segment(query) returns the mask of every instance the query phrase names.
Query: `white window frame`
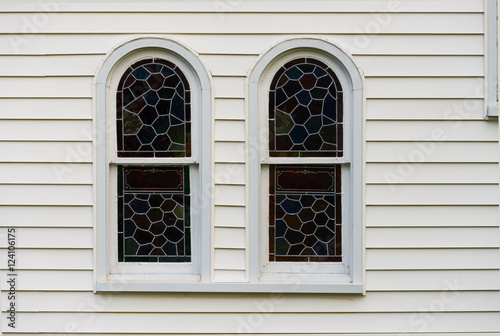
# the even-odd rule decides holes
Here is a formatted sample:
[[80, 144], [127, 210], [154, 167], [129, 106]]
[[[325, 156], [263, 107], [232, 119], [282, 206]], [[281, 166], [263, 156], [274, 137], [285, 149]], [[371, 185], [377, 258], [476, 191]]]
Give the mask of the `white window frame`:
[[[362, 240], [363, 206], [362, 189], [363, 181], [362, 168], [363, 164], [362, 147], [364, 142], [363, 131], [363, 93], [362, 88], [363, 78], [351, 58], [339, 48], [323, 40], [304, 38], [285, 41], [272, 49], [259, 60], [252, 73], [249, 82], [250, 162], [249, 166], [250, 224], [249, 236], [250, 248], [250, 281], [257, 283], [278, 283], [285, 285], [296, 284], [296, 292], [316, 290], [322, 292], [358, 292], [363, 291], [362, 257], [364, 252]], [[268, 164], [291, 163], [303, 164], [342, 164], [343, 240], [343, 263], [325, 262], [268, 262], [268, 237], [269, 185]], [[281, 66], [294, 59], [305, 57], [315, 58], [327, 64], [337, 75], [342, 85], [344, 96], [344, 156], [340, 158], [270, 158], [268, 147], [268, 108], [269, 86], [276, 72]]]
[[[178, 43], [170, 40], [155, 38], [142, 38], [125, 43], [109, 53], [98, 73], [96, 80], [96, 100], [95, 129], [102, 131], [94, 140], [96, 154], [94, 159], [96, 171], [94, 184], [96, 195], [96, 266], [95, 270], [96, 290], [113, 290], [117, 282], [133, 291], [148, 288], [147, 284], [154, 282], [154, 288], [161, 290], [175, 290], [175, 281], [185, 283], [207, 281], [210, 277], [211, 243], [211, 201], [209, 193], [202, 194], [203, 187], [210, 183], [211, 124], [210, 111], [211, 102], [210, 89], [210, 80], [204, 67], [195, 53]], [[118, 263], [117, 258], [117, 185], [116, 166], [121, 165], [160, 165], [164, 166], [181, 165], [190, 167], [191, 190], [192, 262], [186, 263]], [[116, 94], [119, 81], [126, 69], [137, 61], [150, 58], [160, 58], [168, 60], [177, 65], [187, 78], [191, 89], [192, 119], [192, 156], [188, 158], [122, 158], [116, 156]]]

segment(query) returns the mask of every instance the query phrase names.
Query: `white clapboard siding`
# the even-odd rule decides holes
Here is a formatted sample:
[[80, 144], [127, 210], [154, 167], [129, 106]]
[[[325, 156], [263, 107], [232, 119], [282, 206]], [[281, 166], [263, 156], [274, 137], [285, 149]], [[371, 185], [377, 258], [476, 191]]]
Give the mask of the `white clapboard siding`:
[[[58, 249], [26, 249], [18, 248], [16, 251], [16, 262], [15, 269], [21, 272], [24, 270], [91, 270], [93, 266], [92, 259], [93, 252], [91, 248], [85, 249], [74, 249], [70, 250]], [[4, 260], [0, 262], [0, 267], [3, 271], [8, 269], [7, 258], [4, 258]], [[7, 249], [2, 249], [1, 252], [6, 255], [7, 253]]]
[[465, 228], [455, 228], [451, 227], [443, 228], [432, 228], [427, 227], [423, 228], [368, 228], [366, 231], [366, 246], [378, 248], [385, 247], [424, 247], [428, 248], [433, 247], [499, 247], [498, 235], [498, 228], [494, 227], [476, 228], [471, 227]]
[[224, 120], [217, 120], [215, 123], [215, 136], [214, 134], [215, 141], [245, 141], [246, 132], [245, 131], [245, 121], [238, 121], [230, 120], [232, 121]]
[[[317, 36], [339, 44], [349, 52], [355, 55], [482, 55], [484, 51], [484, 38], [482, 34], [448, 35], [372, 35], [368, 34], [356, 35], [337, 35], [333, 38], [326, 33]], [[0, 54], [7, 55], [17, 54], [30, 55], [56, 55], [105, 54], [115, 45], [139, 36], [139, 34], [93, 34], [5, 35], [0, 35]], [[168, 34], [171, 38], [183, 41], [202, 54], [228, 54], [257, 55], [283, 39], [283, 35], [279, 34], [231, 35], [226, 34], [192, 35]]]
[[215, 248], [227, 248], [240, 249], [245, 248], [246, 242], [245, 229], [236, 227], [231, 228], [223, 227], [217, 227], [214, 231], [214, 242]]
[[64, 174], [61, 173], [57, 164], [37, 163], [5, 163], [0, 166], [0, 184], [5, 183], [28, 184], [92, 184], [92, 164], [66, 164], [67, 168], [64, 172]]
[[15, 56], [0, 56], [0, 62], [3, 66], [0, 69], [0, 76], [89, 76], [93, 76], [100, 62], [103, 58], [103, 55], [75, 55], [71, 56], [63, 55], [56, 55], [46, 56], [32, 55], [23, 57]]
[[375, 140], [376, 141], [467, 141], [471, 142], [476, 141], [494, 141], [498, 139], [498, 125], [492, 122], [476, 121], [400, 121], [370, 121], [366, 123], [366, 137], [367, 141]]
[[244, 185], [246, 180], [245, 177], [245, 164], [234, 163], [232, 164], [215, 164], [213, 176], [214, 176], [214, 180], [216, 184], [239, 184]]
[[[200, 33], [200, 27], [204, 27], [203, 34], [227, 33], [227, 27], [232, 27], [231, 34], [264, 33], [268, 32], [305, 34], [322, 33], [330, 31], [347, 34], [362, 31], [366, 24], [374, 20], [373, 14], [367, 13], [354, 14], [350, 13], [339, 13], [335, 15], [324, 13], [305, 14], [301, 15], [301, 20], [290, 20], [294, 17], [290, 14], [270, 13], [260, 13], [259, 18], [259, 25], [254, 25], [255, 15], [248, 13], [224, 16], [222, 21], [217, 13], [173, 13], [169, 15], [169, 20], [165, 20], [165, 15], [161, 13], [98, 13], [91, 15], [95, 19], [92, 25], [87, 24], [88, 15], [84, 13], [62, 13], [53, 16], [45, 25], [39, 25], [37, 33], [150, 33], [156, 31], [176, 33], [193, 34]], [[378, 33], [448, 33], [452, 34], [463, 33], [482, 33], [484, 29], [483, 22], [483, 15], [479, 13], [450, 13], [438, 15], [423, 13], [392, 13], [390, 24], [379, 25]], [[0, 31], [13, 34], [27, 32], [22, 28], [26, 25], [23, 13], [11, 13], [8, 20], [0, 20]], [[191, 20], [196, 20], [196, 24], [188, 25], [182, 24]], [[141, 24], [131, 26], [130, 19]], [[310, 23], [314, 19], [314, 26]], [[421, 21], [427, 22], [424, 26]]]
[[498, 184], [499, 180], [499, 168], [498, 164], [485, 163], [455, 164], [430, 163], [422, 164], [412, 170], [408, 170], [403, 163], [371, 163], [367, 165], [366, 174], [366, 182], [372, 184], [418, 183], [455, 184]]
[[242, 55], [230, 55], [231, 60], [228, 62], [228, 55], [203, 55], [200, 60], [205, 63], [207, 67], [210, 71], [213, 76], [247, 76], [248, 70], [252, 67], [256, 60], [256, 56]]
[[424, 270], [465, 269], [476, 270], [481, 269], [485, 270], [490, 269], [491, 273], [485, 273], [487, 278], [494, 280], [498, 275], [498, 267], [500, 262], [498, 258], [498, 248], [483, 248], [479, 249], [469, 248], [419, 248], [405, 248], [401, 249], [384, 247], [382, 248], [368, 248], [366, 255], [366, 266], [368, 270], [404, 270], [419, 269]]
[[460, 126], [462, 121], [475, 120], [484, 121], [484, 100], [476, 98], [462, 98], [460, 99], [434, 99], [430, 100], [422, 99], [371, 99], [366, 101], [367, 111], [367, 120], [373, 120], [455, 120], [455, 125]]
[[394, 185], [390, 186], [384, 185], [369, 185], [366, 189], [366, 201], [368, 205], [478, 205], [487, 204], [494, 205], [498, 204], [498, 185]]
[[32, 141], [28, 142], [4, 142], [0, 141], [0, 151], [2, 154], [0, 157], [0, 162], [47, 162], [58, 163], [54, 168], [61, 174], [65, 174], [70, 167], [71, 163], [92, 163], [92, 142], [61, 142], [63, 141], [53, 142]]
[[412, 166], [416, 166], [423, 162], [455, 162], [459, 163], [472, 162], [487, 162], [498, 163], [499, 159], [497, 142], [482, 143], [466, 142], [371, 142], [367, 142], [366, 147], [366, 162], [400, 162], [407, 163]]
[[215, 118], [218, 120], [228, 119], [231, 120], [244, 120], [245, 116], [245, 99], [222, 99], [220, 98], [215, 100]]
[[216, 98], [245, 98], [245, 77], [213, 77], [214, 89], [214, 94]]
[[390, 56], [382, 55], [384, 56], [358, 56], [354, 59], [363, 70], [366, 77], [399, 77], [403, 76], [426, 77], [437, 77], [484, 76], [483, 56]]
[[[47, 249], [54, 248], [64, 249], [73, 248], [79, 249], [84, 248], [93, 248], [93, 237], [92, 228], [63, 228], [31, 227], [23, 228], [15, 228], [16, 247], [21, 248], [43, 248]], [[7, 242], [7, 230], [0, 230], [0, 247], [5, 248], [9, 246]], [[62, 251], [56, 252], [54, 256], [58, 253], [66, 253], [63, 249]]]
[[92, 207], [72, 206], [8, 206], [2, 205], [0, 208], [2, 215], [1, 227], [38, 227], [42, 228], [53, 227], [92, 227], [93, 221]]
[[245, 206], [224, 206], [216, 205], [214, 208], [215, 218], [214, 227], [238, 227], [242, 228], [246, 226]]
[[367, 206], [366, 211], [367, 220], [365, 224], [369, 227], [409, 227], [413, 226], [422, 227], [428, 226], [433, 227], [462, 227], [466, 226], [475, 227], [480, 227], [489, 226], [498, 227], [500, 220], [500, 214], [496, 205], [488, 206], [461, 206], [457, 205], [447, 206], [419, 206], [417, 207], [411, 205], [407, 206]]
[[[92, 291], [93, 287], [93, 275], [92, 271], [82, 270], [23, 270], [18, 272], [17, 283], [16, 290], [20, 291]], [[0, 278], [2, 283], [6, 283], [9, 272], [5, 271], [0, 271]], [[3, 286], [1, 290], [5, 290]]]
[[[410, 322], [421, 320], [426, 323], [428, 332], [440, 332], [444, 331], [466, 333], [473, 331], [482, 332], [497, 330], [500, 323], [498, 312], [476, 313], [472, 312], [440, 313], [432, 323], [428, 323], [424, 316], [412, 313], [356, 313], [334, 314], [277, 314], [261, 319], [262, 323], [253, 327], [248, 326], [249, 315], [245, 313], [229, 313], [213, 314], [209, 313], [185, 314], [152, 313], [146, 314], [95, 314], [89, 323], [89, 313], [18, 313], [19, 332], [35, 332], [39, 330], [48, 333], [52, 332], [61, 333], [67, 329], [66, 319], [73, 322], [72, 326], [77, 327], [79, 332], [126, 333], [163, 333], [182, 334], [187, 333], [194, 334], [205, 333], [226, 334], [241, 333], [249, 329], [256, 333], [278, 333], [286, 326], [297, 333], [326, 333], [349, 332], [353, 333], [364, 332], [384, 332], [397, 333], [402, 330], [418, 332], [422, 327], [420, 324]], [[359, 319], [367, 323], [358, 323]], [[1, 317], [5, 320], [6, 314]], [[196, 323], [192, 322], [196, 317]]]
[[92, 185], [0, 185], [0, 204], [7, 205], [45, 205], [49, 206], [54, 205], [76, 205], [91, 206], [93, 201], [92, 189]]
[[59, 119], [63, 120], [74, 119], [91, 119], [92, 115], [92, 101], [88, 99], [22, 99], [24, 98], [15, 99], [7, 98], [9, 99], [0, 99], [0, 119], [41, 119], [46, 120]]
[[246, 150], [244, 142], [222, 142], [220, 141], [215, 143], [214, 148], [214, 161], [221, 163], [244, 163], [246, 159]]
[[[98, 295], [87, 292], [24, 292], [18, 297], [17, 306], [18, 311], [23, 312], [43, 311], [52, 312], [64, 311], [81, 312], [89, 311], [104, 312], [163, 312], [167, 313], [190, 312], [206, 312], [221, 313], [229, 311], [241, 313], [250, 312], [258, 313], [264, 309], [280, 313], [300, 313], [305, 311], [309, 313], [354, 312], [410, 312], [419, 310], [452, 312], [463, 311], [494, 311], [500, 309], [500, 302], [497, 298], [496, 292], [490, 291], [461, 291], [454, 300], [449, 300], [445, 306], [436, 305], [436, 300], [442, 300], [450, 295], [446, 292], [421, 292], [408, 301], [406, 292], [369, 292], [367, 296], [351, 295], [343, 295], [342, 298], [313, 295], [278, 298], [271, 298], [266, 294], [220, 296], [207, 298], [202, 296], [194, 295], [187, 296], [178, 294], [160, 295], [156, 293], [145, 293], [131, 300], [123, 295], [102, 294]], [[2, 309], [7, 308], [6, 291], [2, 295]]]
[[[246, 270], [246, 265], [245, 261], [246, 257], [245, 250], [241, 249], [242, 250], [234, 249], [216, 249], [214, 257], [215, 262], [214, 267], [218, 270], [224, 269], [225, 270]], [[215, 229], [220, 231], [220, 228]]]
[[465, 98], [484, 98], [484, 78], [366, 78], [366, 97], [369, 98]]
[[0, 123], [0, 138], [3, 140], [27, 140], [32, 141], [36, 140], [43, 141], [55, 141], [59, 140], [64, 141], [92, 141], [92, 122], [85, 120], [73, 120], [69, 121], [65, 120], [49, 120], [45, 121], [39, 120], [5, 120]]
[[448, 270], [419, 270], [391, 271], [386, 270], [382, 271], [366, 271], [367, 291], [372, 291], [403, 290], [407, 291], [420, 290], [435, 290], [442, 291], [454, 285], [452, 290], [456, 291], [481, 290], [499, 290], [498, 279], [499, 281], [498, 273], [493, 273], [488, 270], [458, 270], [454, 271]]
[[248, 278], [246, 274], [246, 271], [236, 270], [219, 270], [215, 269], [213, 273], [213, 281], [216, 282], [247, 282]]
[[26, 98], [30, 97], [37, 98], [47, 97], [54, 98], [90, 98], [92, 95], [92, 77], [6, 77], [0, 77], [0, 97], [17, 98]]
[[235, 185], [216, 185], [214, 189], [214, 203], [217, 205], [227, 205], [240, 206], [244, 206], [246, 201], [246, 191], [245, 186]]

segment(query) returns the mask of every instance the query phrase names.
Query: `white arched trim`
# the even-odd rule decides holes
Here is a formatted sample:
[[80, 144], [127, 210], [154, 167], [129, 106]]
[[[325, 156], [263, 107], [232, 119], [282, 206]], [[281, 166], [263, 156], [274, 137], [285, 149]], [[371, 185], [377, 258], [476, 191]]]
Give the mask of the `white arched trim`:
[[[345, 244], [349, 251], [346, 255], [345, 274], [334, 274], [326, 281], [309, 281], [307, 274], [298, 286], [295, 278], [291, 281], [295, 284], [296, 292], [363, 293], [363, 257], [364, 253], [363, 238], [363, 216], [364, 209], [363, 188], [364, 184], [363, 169], [364, 165], [363, 154], [364, 134], [363, 130], [364, 118], [363, 75], [350, 56], [337, 46], [325, 40], [313, 38], [295, 38], [277, 44], [259, 58], [249, 76], [248, 84], [249, 94], [249, 139], [248, 191], [249, 197], [249, 282], [263, 284], [262, 269], [262, 224], [259, 215], [266, 201], [261, 199], [260, 186], [268, 182], [261, 180], [262, 151], [266, 151], [267, 138], [264, 134], [264, 144], [259, 142], [264, 124], [258, 119], [265, 111], [268, 87], [271, 78], [274, 74], [276, 68], [284, 63], [287, 57], [297, 56], [318, 55], [332, 66], [341, 79], [346, 98], [344, 102], [344, 118], [349, 117], [349, 123], [346, 127], [346, 138], [344, 142], [349, 148], [348, 158], [349, 170], [349, 182], [348, 194], [346, 199], [349, 222], [345, 223], [349, 231], [349, 238]], [[292, 285], [290, 281], [275, 285], [280, 288]]]
[[[210, 190], [206, 190], [210, 183], [211, 145], [211, 80], [206, 69], [195, 52], [175, 41], [161, 38], [138, 38], [121, 44], [108, 53], [98, 70], [95, 77], [94, 88], [94, 126], [95, 133], [94, 140], [94, 185], [95, 247], [94, 251], [95, 255], [94, 271], [95, 275], [95, 291], [190, 291], [189, 285], [196, 285], [210, 280], [211, 260], [211, 206]], [[120, 71], [114, 71], [126, 60], [133, 60], [135, 56], [149, 53], [170, 55], [177, 60], [178, 65], [183, 65], [183, 71], [190, 81], [193, 103], [196, 99], [196, 111], [192, 110], [193, 118], [197, 118], [196, 136], [198, 141], [192, 145], [198, 147], [193, 155], [192, 163], [198, 165], [198, 179], [196, 183], [197, 195], [192, 195], [198, 198], [196, 217], [198, 221], [197, 229], [198, 255], [198, 265], [199, 281], [193, 282], [180, 282], [149, 279], [151, 281], [112, 279], [109, 275], [109, 243], [110, 239], [107, 220], [109, 215], [107, 201], [110, 183], [107, 179], [107, 172], [109, 163], [107, 133], [112, 132], [115, 122], [109, 115], [109, 103], [115, 93], [109, 90], [110, 82], [116, 82], [121, 76]]]

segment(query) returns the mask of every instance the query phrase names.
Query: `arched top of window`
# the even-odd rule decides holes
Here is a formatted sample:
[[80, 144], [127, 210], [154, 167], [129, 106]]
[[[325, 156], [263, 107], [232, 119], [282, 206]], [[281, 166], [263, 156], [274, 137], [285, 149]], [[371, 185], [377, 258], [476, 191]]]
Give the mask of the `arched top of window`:
[[139, 61], [128, 67], [122, 76], [117, 89], [117, 152], [119, 157], [191, 157], [191, 123], [190, 86], [185, 76], [179, 68], [171, 62], [158, 58], [150, 58]]
[[333, 70], [324, 63], [314, 58], [298, 58], [288, 62], [277, 71], [272, 80], [269, 93], [269, 157], [343, 157], [343, 94], [341, 84]]

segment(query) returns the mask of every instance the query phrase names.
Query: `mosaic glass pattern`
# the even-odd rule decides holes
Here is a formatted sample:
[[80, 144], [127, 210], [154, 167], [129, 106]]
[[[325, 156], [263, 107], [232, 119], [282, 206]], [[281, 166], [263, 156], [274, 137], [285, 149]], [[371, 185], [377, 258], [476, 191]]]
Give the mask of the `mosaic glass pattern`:
[[191, 262], [190, 223], [189, 167], [134, 167], [118, 166], [118, 258], [120, 262]]
[[341, 231], [342, 216], [341, 207], [341, 165], [332, 166], [280, 165], [270, 165], [270, 198], [269, 261], [294, 261], [337, 262], [342, 260]]
[[269, 93], [269, 156], [274, 157], [341, 157], [343, 153], [343, 94], [341, 85], [336, 75], [327, 65], [320, 61], [312, 58], [300, 58], [289, 62], [279, 69], [272, 80]]
[[127, 69], [122, 77], [118, 86], [117, 97], [117, 149], [119, 157], [189, 157], [191, 153], [191, 116], [190, 93], [188, 81], [182, 72], [174, 63], [161, 59], [156, 58], [142, 60], [134, 64]]

